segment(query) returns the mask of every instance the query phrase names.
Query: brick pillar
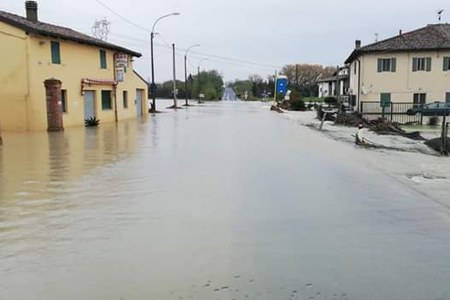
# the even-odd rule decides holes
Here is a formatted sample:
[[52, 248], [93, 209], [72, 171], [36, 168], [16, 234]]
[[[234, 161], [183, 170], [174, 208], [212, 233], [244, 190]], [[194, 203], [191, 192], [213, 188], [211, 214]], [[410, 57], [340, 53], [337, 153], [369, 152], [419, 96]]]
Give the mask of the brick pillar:
[[52, 78], [45, 81], [44, 80], [44, 84], [46, 89], [47, 116], [48, 126], [48, 131], [63, 131], [64, 129], [63, 125], [61, 95], [61, 87], [62, 81]]

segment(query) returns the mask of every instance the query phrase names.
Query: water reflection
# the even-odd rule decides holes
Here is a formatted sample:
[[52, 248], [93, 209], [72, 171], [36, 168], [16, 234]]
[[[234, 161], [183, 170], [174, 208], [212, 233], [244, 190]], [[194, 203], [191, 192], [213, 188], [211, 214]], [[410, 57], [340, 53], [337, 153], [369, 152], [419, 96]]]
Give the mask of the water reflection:
[[[58, 210], [63, 203], [58, 203], [58, 197], [66, 193], [74, 181], [93, 172], [98, 168], [113, 164], [133, 154], [136, 149], [138, 132], [142, 125], [137, 121], [128, 121], [116, 125], [104, 124], [97, 128], [68, 128], [65, 132], [41, 133], [4, 133], [5, 144], [0, 148], [0, 226], [4, 232], [6, 223], [18, 218], [22, 218], [39, 214], [41, 210]], [[64, 203], [64, 205], [77, 205], [73, 203]]]

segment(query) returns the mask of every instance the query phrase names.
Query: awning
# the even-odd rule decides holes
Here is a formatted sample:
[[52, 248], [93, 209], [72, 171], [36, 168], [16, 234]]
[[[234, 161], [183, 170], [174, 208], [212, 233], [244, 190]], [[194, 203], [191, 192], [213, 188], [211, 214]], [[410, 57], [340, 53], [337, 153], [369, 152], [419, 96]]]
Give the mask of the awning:
[[88, 87], [94, 85], [102, 85], [111, 86], [115, 89], [118, 83], [118, 82], [114, 80], [104, 79], [97, 79], [83, 78], [81, 81], [81, 93], [83, 96], [86, 87]]

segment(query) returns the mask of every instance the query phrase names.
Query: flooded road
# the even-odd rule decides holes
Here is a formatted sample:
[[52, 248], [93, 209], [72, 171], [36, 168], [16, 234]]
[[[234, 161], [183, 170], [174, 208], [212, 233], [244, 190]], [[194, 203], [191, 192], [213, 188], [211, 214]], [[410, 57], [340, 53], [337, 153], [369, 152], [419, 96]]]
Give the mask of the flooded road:
[[160, 114], [155, 117], [113, 125], [103, 124], [97, 129], [76, 128], [53, 134], [4, 134], [4, 144], [0, 150], [0, 299], [14, 300], [105, 299], [129, 300], [148, 299], [196, 299], [201, 300], [224, 299], [450, 299], [450, 215], [448, 210], [388, 176], [367, 166], [354, 147], [332, 140], [268, 110], [257, 103], [216, 103]]

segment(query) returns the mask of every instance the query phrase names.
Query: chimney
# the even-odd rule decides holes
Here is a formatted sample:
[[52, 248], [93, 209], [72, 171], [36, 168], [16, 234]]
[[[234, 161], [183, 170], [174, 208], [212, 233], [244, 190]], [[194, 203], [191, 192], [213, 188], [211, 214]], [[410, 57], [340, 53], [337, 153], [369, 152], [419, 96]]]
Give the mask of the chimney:
[[402, 30], [400, 28], [399, 33], [400, 37], [402, 34]]
[[361, 40], [356, 40], [355, 43], [355, 49], [357, 49], [361, 48]]
[[26, 14], [26, 18], [30, 21], [34, 22], [38, 22], [38, 15], [37, 8], [38, 10], [38, 5], [36, 1], [27, 1], [25, 2]]

